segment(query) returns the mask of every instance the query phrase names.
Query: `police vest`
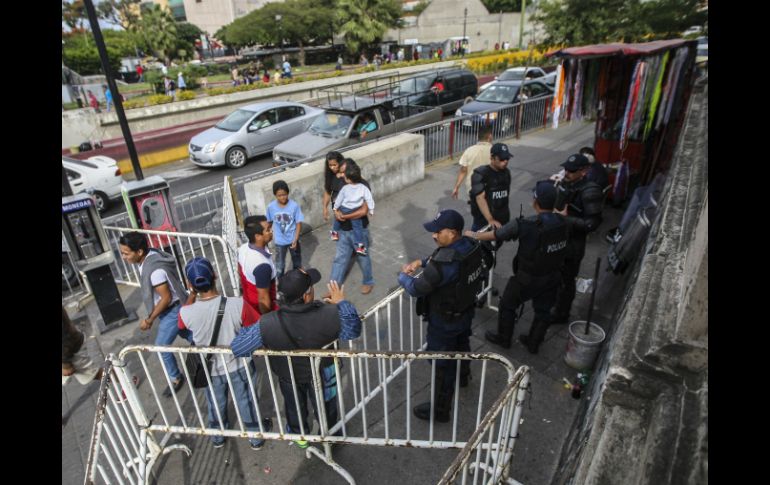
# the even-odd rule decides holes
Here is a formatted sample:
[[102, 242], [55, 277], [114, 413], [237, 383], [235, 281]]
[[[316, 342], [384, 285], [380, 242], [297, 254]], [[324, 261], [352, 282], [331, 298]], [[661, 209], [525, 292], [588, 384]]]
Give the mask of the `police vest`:
[[522, 271], [533, 276], [543, 276], [557, 271], [562, 267], [567, 251], [569, 236], [568, 225], [562, 216], [554, 217], [552, 222], [546, 223], [542, 215], [538, 215], [519, 220], [519, 245], [514, 272]]
[[602, 201], [603, 195], [600, 187], [595, 182], [589, 181], [586, 177], [570, 185], [560, 186], [558, 193], [557, 208], [562, 207], [565, 202], [568, 208], [568, 215], [570, 216], [583, 218], [601, 213], [602, 209]]
[[456, 281], [441, 287], [431, 294], [429, 300], [429, 313], [450, 319], [456, 317], [472, 308], [476, 302], [476, 296], [482, 291], [484, 272], [489, 270], [484, 265], [483, 250], [478, 242], [473, 241], [473, 248], [467, 254], [462, 254], [452, 248], [439, 248], [432, 254], [429, 264], [435, 264], [443, 278], [442, 266], [459, 263], [459, 273]]
[[[491, 213], [495, 219], [504, 224], [510, 220], [509, 207], [509, 196], [511, 180], [510, 171], [506, 169], [501, 171], [496, 171], [488, 165], [485, 165], [474, 170], [482, 175], [485, 189], [485, 197]], [[471, 203], [472, 215], [476, 218], [483, 216], [476, 202], [475, 197], [470, 197]]]

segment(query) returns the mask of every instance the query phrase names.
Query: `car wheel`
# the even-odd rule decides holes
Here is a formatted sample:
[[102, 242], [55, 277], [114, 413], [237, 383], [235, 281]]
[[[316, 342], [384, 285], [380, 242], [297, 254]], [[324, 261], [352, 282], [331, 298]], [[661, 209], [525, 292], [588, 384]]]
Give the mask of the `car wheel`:
[[79, 286], [80, 282], [76, 272], [72, 266], [70, 262], [69, 258], [66, 253], [62, 253], [62, 291], [68, 290], [70, 287], [74, 287]]
[[243, 149], [238, 147], [234, 147], [229, 150], [226, 154], [225, 160], [226, 164], [229, 168], [238, 168], [242, 167], [246, 164], [247, 160], [246, 154]]
[[109, 208], [110, 204], [110, 200], [105, 193], [96, 191], [93, 195], [95, 200], [96, 207], [99, 213], [104, 211]]

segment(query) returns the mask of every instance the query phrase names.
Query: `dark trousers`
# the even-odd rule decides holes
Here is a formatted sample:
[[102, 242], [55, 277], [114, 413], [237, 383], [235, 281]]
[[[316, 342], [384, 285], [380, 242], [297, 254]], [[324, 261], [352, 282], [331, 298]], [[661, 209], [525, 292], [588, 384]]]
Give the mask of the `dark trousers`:
[[526, 302], [532, 300], [536, 320], [549, 321], [549, 314], [556, 300], [556, 294], [560, 279], [560, 274], [556, 272], [550, 275], [542, 277], [531, 277], [521, 274], [509, 278], [502, 296], [499, 301], [498, 326], [498, 334], [508, 340], [512, 337], [514, 328], [518, 318], [518, 308]]
[[[437, 316], [430, 315], [428, 319], [428, 326], [426, 338], [428, 351], [454, 352], [452, 351], [465, 352], [470, 351], [470, 341], [472, 320], [474, 315], [474, 309], [472, 308], [459, 317], [451, 321], [446, 321]], [[454, 386], [456, 374], [456, 360], [437, 360], [436, 364], [437, 374], [441, 369], [446, 377], [441, 383], [447, 392], [454, 390]], [[470, 372], [469, 361], [464, 361], [461, 365], [461, 373]]]
[[[286, 419], [290, 432], [295, 433], [301, 433], [300, 422], [301, 418], [303, 428], [308, 435], [310, 430], [307, 419], [308, 413], [307, 400], [311, 402], [316, 419], [320, 424], [319, 411], [312, 383], [297, 383], [296, 390], [299, 402], [300, 414], [297, 414], [297, 408], [294, 393], [290, 379], [280, 378], [279, 382], [282, 394], [284, 399]], [[332, 397], [324, 402], [324, 407], [328, 427], [331, 428], [338, 420], [337, 396], [336, 391]]]
[[290, 245], [276, 245], [277, 250], [276, 261], [276, 271], [278, 278], [284, 274], [286, 265], [286, 254], [288, 249], [290, 254], [292, 263], [292, 269], [296, 269], [302, 267], [301, 254], [301, 249], [300, 242], [298, 241], [295, 249], [291, 249]]
[[585, 234], [572, 239], [569, 244], [569, 254], [566, 258], [561, 273], [561, 282], [558, 289], [556, 302], [553, 313], [557, 316], [569, 317], [571, 306], [575, 296], [576, 288], [576, 278], [579, 273], [581, 263], [585, 253], [586, 238]]

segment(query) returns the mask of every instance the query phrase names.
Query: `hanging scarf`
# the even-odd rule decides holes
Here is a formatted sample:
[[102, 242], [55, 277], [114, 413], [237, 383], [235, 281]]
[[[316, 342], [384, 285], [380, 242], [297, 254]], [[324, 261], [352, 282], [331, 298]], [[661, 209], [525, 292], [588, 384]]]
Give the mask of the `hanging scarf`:
[[582, 60], [578, 60], [576, 71], [576, 76], [573, 99], [572, 100], [572, 119], [577, 120], [582, 120], [582, 106], [581, 106], [583, 97], [584, 79], [585, 64]]
[[686, 48], [683, 47], [677, 50], [670, 68], [660, 104], [660, 108], [658, 112], [656, 123], [656, 129], [660, 129], [663, 123], [667, 123], [670, 115], [679, 76], [679, 74], [686, 58]]
[[639, 100], [632, 125], [631, 138], [636, 139], [641, 138], [641, 134], [654, 88], [655, 78], [653, 74], [657, 74], [657, 70], [660, 63], [660, 56], [655, 56], [644, 61], [646, 65], [639, 95]]
[[552, 119], [552, 128], [557, 130], [560, 115], [561, 113], [561, 101], [564, 88], [564, 67], [563, 69], [564, 61], [557, 67], [557, 72], [555, 84], [557, 89], [553, 99], [552, 110], [553, 114]]
[[632, 76], [632, 80], [629, 87], [629, 92], [621, 131], [620, 144], [621, 153], [625, 150], [630, 134], [631, 123], [638, 101], [639, 91], [645, 64], [643, 61], [639, 60], [636, 65]]
[[646, 121], [643, 135], [643, 139], [646, 140], [652, 126], [660, 99], [662, 83], [670, 52], [666, 51], [662, 58], [662, 60], [656, 78], [655, 86]]

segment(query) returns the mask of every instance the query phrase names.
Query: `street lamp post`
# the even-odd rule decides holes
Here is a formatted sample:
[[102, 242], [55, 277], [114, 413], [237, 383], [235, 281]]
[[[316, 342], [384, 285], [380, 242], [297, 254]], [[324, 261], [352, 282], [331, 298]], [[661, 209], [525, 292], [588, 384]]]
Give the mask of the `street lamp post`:
[[279, 47], [281, 54], [281, 61], [283, 61], [283, 47], [282, 26], [281, 21], [283, 16], [279, 14], [275, 14], [275, 19], [278, 24], [279, 32]]
[[519, 42], [519, 49], [521, 50], [523, 47], [523, 37], [525, 17], [526, 0], [522, 0], [521, 15], [520, 23]]
[[463, 33], [463, 37], [461, 41], [461, 56], [464, 57], [465, 53], [465, 43], [466, 33], [467, 11], [467, 6], [464, 10], [464, 14]]

